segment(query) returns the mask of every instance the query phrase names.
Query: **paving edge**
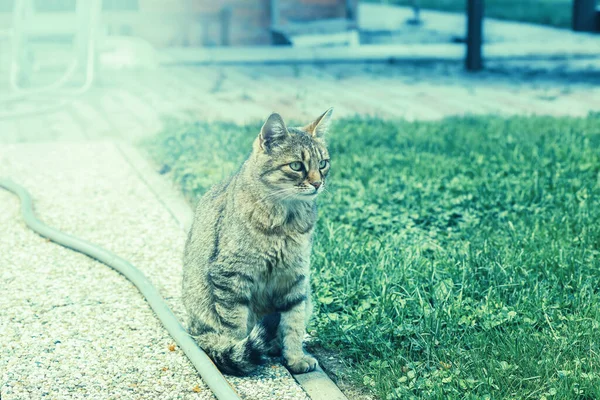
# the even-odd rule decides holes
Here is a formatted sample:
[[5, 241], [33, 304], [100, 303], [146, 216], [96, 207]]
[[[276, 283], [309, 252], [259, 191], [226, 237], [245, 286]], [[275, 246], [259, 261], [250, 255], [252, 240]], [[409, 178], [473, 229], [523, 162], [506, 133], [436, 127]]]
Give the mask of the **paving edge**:
[[[165, 66], [190, 65], [251, 64], [326, 63], [375, 62], [416, 61], [462, 61], [465, 56], [466, 46], [461, 43], [444, 43], [442, 44], [366, 45], [354, 47], [318, 47], [252, 46], [223, 47], [205, 48], [177, 47], [162, 51], [158, 56], [160, 65]], [[571, 57], [598, 58], [598, 48], [587, 42], [558, 44], [549, 49], [535, 42], [516, 45], [512, 43], [493, 43], [484, 45], [481, 49], [486, 60], [541, 59], [567, 58]]]
[[[193, 212], [191, 208], [173, 184], [156, 172], [154, 166], [135, 148], [129, 144], [120, 142], [115, 145], [125, 159], [136, 172], [140, 179], [145, 183], [158, 199], [167, 209], [182, 230], [187, 234], [193, 217]], [[313, 400], [348, 400], [338, 387], [319, 366], [315, 371], [304, 374], [292, 374], [296, 381], [308, 395]]]
[[184, 197], [171, 182], [159, 174], [154, 166], [135, 148], [131, 145], [123, 142], [117, 142], [115, 145], [124, 158], [136, 172], [138, 176], [148, 187], [153, 192], [156, 197], [167, 209], [177, 223], [181, 230], [187, 234], [189, 231], [193, 217], [193, 212]]

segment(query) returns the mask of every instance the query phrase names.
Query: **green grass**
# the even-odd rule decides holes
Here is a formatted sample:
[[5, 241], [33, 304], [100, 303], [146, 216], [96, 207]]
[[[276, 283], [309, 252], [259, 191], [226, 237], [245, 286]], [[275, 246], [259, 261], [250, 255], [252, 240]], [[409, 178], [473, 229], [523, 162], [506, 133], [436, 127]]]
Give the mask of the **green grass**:
[[[566, 28], [571, 28], [572, 0], [485, 0], [485, 15], [489, 17], [510, 20], [549, 25]], [[421, 7], [427, 9], [431, 9], [443, 11], [465, 12], [467, 0], [418, 0]], [[412, 5], [412, 0], [387, 0], [382, 3], [389, 3], [399, 5], [408, 6]], [[378, 0], [372, 0], [372, 2], [382, 2]]]
[[[345, 119], [334, 124], [329, 140], [332, 165], [328, 192], [320, 198], [320, 217], [314, 243], [313, 276], [316, 339], [322, 347], [336, 352], [350, 365], [351, 377], [382, 399], [527, 399], [600, 399], [600, 113], [584, 118], [519, 117], [507, 119], [496, 117], [451, 118], [440, 122], [387, 122], [377, 119]], [[189, 198], [202, 194], [212, 183], [232, 172], [245, 157], [260, 125], [241, 127], [225, 124], [173, 124], [146, 146], [158, 163], [164, 164]]]

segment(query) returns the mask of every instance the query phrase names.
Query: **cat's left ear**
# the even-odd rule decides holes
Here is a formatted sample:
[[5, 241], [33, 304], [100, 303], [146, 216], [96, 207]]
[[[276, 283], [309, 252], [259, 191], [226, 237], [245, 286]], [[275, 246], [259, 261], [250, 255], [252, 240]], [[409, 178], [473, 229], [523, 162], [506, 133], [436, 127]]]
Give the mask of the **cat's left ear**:
[[285, 124], [281, 116], [276, 113], [272, 113], [264, 124], [259, 135], [259, 142], [262, 149], [268, 150], [278, 142], [285, 138], [289, 134]]
[[324, 136], [327, 132], [329, 128], [331, 121], [331, 117], [333, 112], [333, 108], [334, 107], [330, 108], [312, 123], [304, 127], [307, 133], [316, 138], [320, 138]]

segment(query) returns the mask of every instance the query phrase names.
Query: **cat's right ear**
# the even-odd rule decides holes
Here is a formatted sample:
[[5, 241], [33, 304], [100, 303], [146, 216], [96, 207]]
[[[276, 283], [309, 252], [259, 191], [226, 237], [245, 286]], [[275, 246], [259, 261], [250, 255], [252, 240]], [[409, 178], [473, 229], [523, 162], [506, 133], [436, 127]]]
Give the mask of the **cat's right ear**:
[[261, 149], [268, 150], [275, 146], [289, 134], [282, 118], [278, 113], [272, 113], [264, 124], [259, 135], [259, 142]]

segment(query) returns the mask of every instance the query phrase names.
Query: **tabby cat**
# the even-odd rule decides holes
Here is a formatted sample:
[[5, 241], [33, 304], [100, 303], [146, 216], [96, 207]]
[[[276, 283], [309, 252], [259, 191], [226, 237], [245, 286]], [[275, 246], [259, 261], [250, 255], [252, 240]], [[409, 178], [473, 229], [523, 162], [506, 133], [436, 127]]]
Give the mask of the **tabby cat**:
[[330, 123], [332, 108], [305, 127], [287, 127], [279, 114], [274, 113], [268, 118], [254, 142], [251, 154], [235, 175], [212, 188], [200, 199], [185, 249], [183, 277], [183, 301], [187, 310], [189, 332], [223, 372], [234, 375], [245, 375], [254, 371], [266, 355], [282, 355], [286, 365], [294, 373], [304, 373], [317, 368], [317, 360], [303, 351], [303, 339], [311, 310], [309, 276], [312, 236], [317, 216], [315, 198], [323, 191], [330, 164], [324, 137]]

